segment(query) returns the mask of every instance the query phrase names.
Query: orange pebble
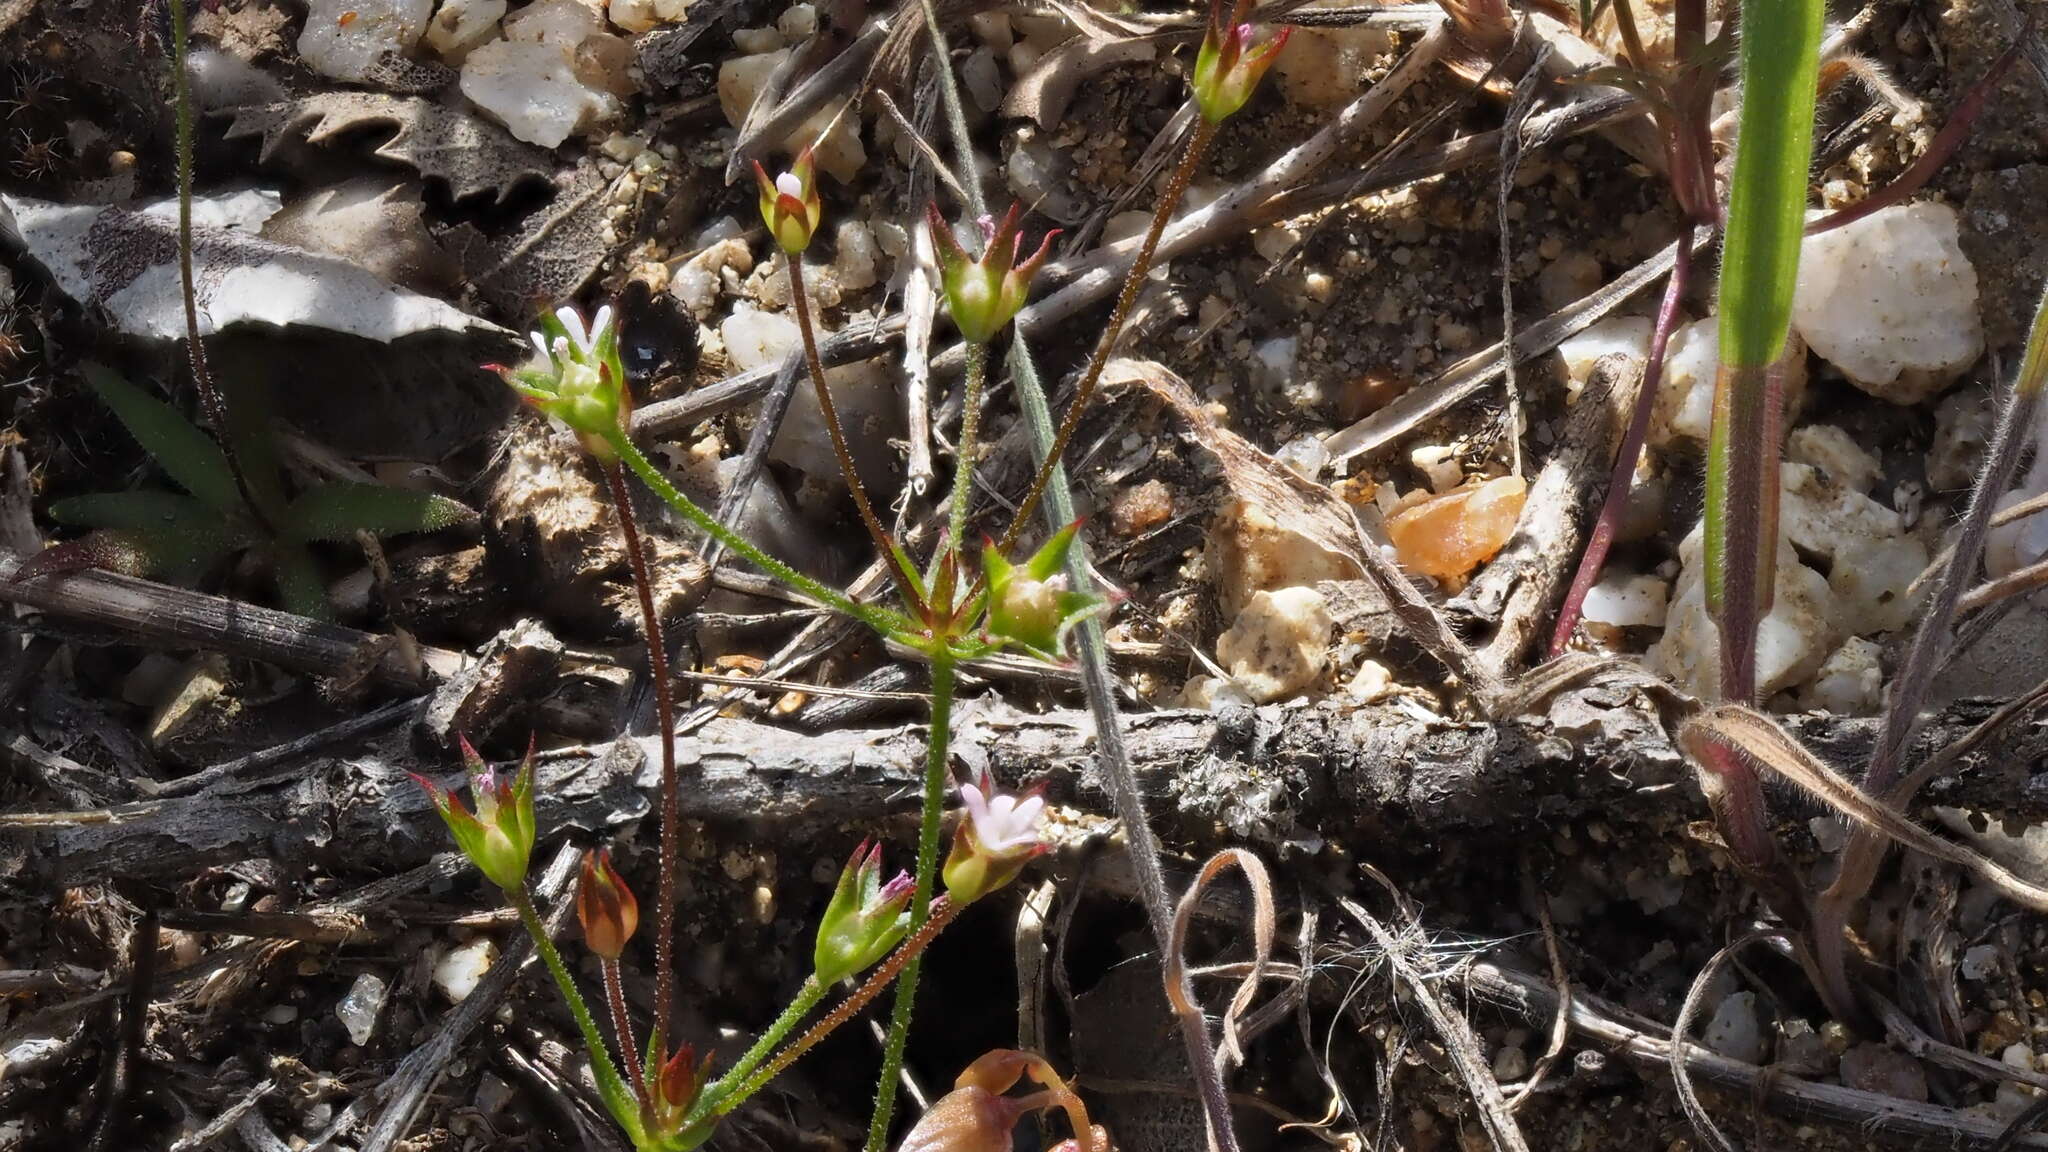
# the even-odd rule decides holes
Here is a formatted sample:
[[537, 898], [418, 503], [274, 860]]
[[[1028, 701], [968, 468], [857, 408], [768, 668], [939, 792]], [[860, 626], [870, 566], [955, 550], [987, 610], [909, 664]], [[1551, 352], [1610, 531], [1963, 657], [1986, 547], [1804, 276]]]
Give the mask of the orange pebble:
[[1402, 563], [1411, 570], [1440, 579], [1457, 579], [1496, 554], [1512, 535], [1527, 494], [1527, 485], [1520, 477], [1508, 476], [1461, 488], [1399, 512], [1386, 522], [1386, 531]]

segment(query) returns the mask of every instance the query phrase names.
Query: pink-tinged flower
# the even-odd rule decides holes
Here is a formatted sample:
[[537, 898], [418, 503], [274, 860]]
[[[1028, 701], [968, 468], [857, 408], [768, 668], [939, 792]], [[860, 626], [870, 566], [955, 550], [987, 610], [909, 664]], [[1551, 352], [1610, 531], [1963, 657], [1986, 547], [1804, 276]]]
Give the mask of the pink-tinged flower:
[[979, 784], [962, 784], [960, 791], [966, 815], [959, 823], [941, 876], [952, 899], [964, 905], [1008, 884], [1029, 861], [1049, 850], [1040, 833], [1046, 805], [1042, 797], [1034, 792], [1023, 796], [997, 792], [989, 775], [984, 771]]
[[814, 159], [810, 148], [806, 147], [797, 157], [791, 169], [771, 179], [765, 168], [757, 160], [753, 165], [757, 180], [760, 212], [764, 223], [780, 248], [786, 253], [793, 255], [805, 251], [822, 221], [822, 204], [816, 187]]
[[600, 849], [584, 854], [576, 907], [586, 944], [593, 953], [606, 960], [617, 961], [637, 929], [638, 919], [637, 900], [610, 861], [608, 850]]
[[1247, 102], [1292, 32], [1285, 26], [1261, 42], [1257, 41], [1254, 26], [1246, 22], [1226, 29], [1222, 0], [1213, 0], [1209, 22], [1191, 79], [1192, 94], [1204, 119], [1216, 124], [1236, 113]]
[[510, 891], [523, 884], [536, 834], [534, 813], [531, 746], [515, 777], [509, 780], [491, 769], [464, 737], [459, 737], [462, 754], [470, 776], [471, 793], [476, 806], [473, 814], [450, 791], [415, 773], [414, 777], [432, 801], [463, 853], [494, 883]]
[[840, 877], [833, 896], [820, 922], [814, 953], [815, 977], [827, 986], [869, 968], [883, 958], [907, 934], [909, 923], [908, 905], [915, 886], [908, 872], [900, 872], [885, 884], [881, 879], [881, 846], [866, 839], [855, 850]]
[[953, 320], [963, 339], [973, 343], [985, 343], [994, 337], [1027, 302], [1032, 279], [1047, 257], [1052, 240], [1061, 233], [1057, 228], [1046, 233], [1035, 253], [1019, 263], [1021, 205], [1014, 202], [1000, 224], [985, 216], [977, 222], [983, 237], [983, 251], [979, 259], [969, 258], [934, 203], [927, 206], [927, 223], [940, 265], [941, 281]]
[[611, 442], [624, 434], [631, 409], [611, 307], [600, 307], [588, 329], [579, 311], [566, 306], [543, 318], [529, 335], [536, 357], [515, 368], [487, 364], [486, 369], [498, 372], [517, 393], [552, 420], [574, 432], [585, 449], [606, 463], [616, 458]]

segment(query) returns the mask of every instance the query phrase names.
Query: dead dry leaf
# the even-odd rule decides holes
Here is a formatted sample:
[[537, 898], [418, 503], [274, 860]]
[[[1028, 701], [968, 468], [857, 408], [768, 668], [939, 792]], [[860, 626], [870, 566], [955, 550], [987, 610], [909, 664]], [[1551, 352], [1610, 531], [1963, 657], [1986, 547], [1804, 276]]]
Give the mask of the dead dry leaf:
[[446, 181], [456, 200], [487, 191], [499, 198], [524, 179], [549, 179], [556, 168], [546, 152], [517, 140], [501, 128], [472, 115], [420, 98], [356, 91], [330, 91], [283, 102], [235, 109], [227, 137], [262, 137], [261, 158], [268, 161], [283, 144], [300, 139], [316, 145], [358, 132], [386, 132], [386, 138], [372, 150], [375, 156], [414, 168], [422, 177]]
[[[425, 332], [502, 334], [504, 330], [431, 297], [392, 287], [359, 266], [259, 238], [253, 230], [275, 210], [275, 199], [245, 196], [195, 204], [194, 263], [200, 334], [207, 335], [240, 323], [303, 327], [347, 334], [382, 343]], [[104, 311], [120, 332], [156, 340], [181, 340], [186, 333], [178, 260], [178, 213], [174, 200], [137, 208], [58, 204], [0, 194], [0, 236], [19, 245], [47, 270], [63, 292], [86, 307]]]

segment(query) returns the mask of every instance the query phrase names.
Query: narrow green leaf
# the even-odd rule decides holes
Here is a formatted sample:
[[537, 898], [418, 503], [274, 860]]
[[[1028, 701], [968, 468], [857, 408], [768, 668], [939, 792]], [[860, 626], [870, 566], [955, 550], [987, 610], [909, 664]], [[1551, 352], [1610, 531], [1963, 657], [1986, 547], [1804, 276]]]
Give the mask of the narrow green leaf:
[[88, 494], [59, 501], [51, 506], [50, 515], [60, 523], [99, 529], [92, 537], [115, 533], [145, 566], [137, 572], [126, 566], [106, 564], [94, 565], [132, 574], [156, 576], [175, 584], [192, 583], [221, 556], [250, 544], [248, 533], [235, 520], [221, 515], [194, 498], [157, 490], [140, 490], [128, 492]]
[[280, 540], [273, 546], [273, 566], [281, 600], [287, 611], [316, 620], [326, 621], [332, 618], [332, 609], [327, 599], [325, 585], [315, 560], [308, 550], [297, 542]]
[[224, 516], [240, 508], [241, 500], [225, 457], [218, 445], [168, 404], [148, 395], [103, 365], [87, 362], [81, 366], [82, 375], [100, 398], [104, 401], [139, 444], [157, 460], [169, 477], [181, 487]]
[[347, 540], [360, 530], [380, 536], [433, 531], [474, 521], [477, 514], [461, 503], [440, 495], [374, 484], [334, 483], [310, 490], [291, 504], [281, 528], [299, 540]]
[[1787, 337], [1805, 216], [1824, 5], [1820, 0], [1743, 0], [1741, 18], [1742, 101], [1737, 151], [1727, 215], [1719, 311], [1720, 363], [1737, 369], [1767, 365], [1779, 356]]

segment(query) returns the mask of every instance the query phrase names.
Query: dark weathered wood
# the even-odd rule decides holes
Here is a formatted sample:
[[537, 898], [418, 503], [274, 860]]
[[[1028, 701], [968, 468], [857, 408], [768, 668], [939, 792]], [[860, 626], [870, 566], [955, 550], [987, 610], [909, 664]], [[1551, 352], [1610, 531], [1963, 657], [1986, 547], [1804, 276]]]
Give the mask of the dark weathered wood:
[[[379, 682], [410, 689], [422, 686], [423, 676], [386, 637], [224, 598], [94, 569], [15, 581], [16, 556], [0, 556], [0, 599], [74, 621], [119, 630], [138, 643], [160, 647], [208, 649], [263, 660], [294, 671], [326, 676], [344, 675], [372, 660], [367, 674]], [[468, 657], [448, 649], [421, 647], [417, 650], [428, 679], [444, 677], [459, 669]]]
[[[1592, 812], [1614, 821], [1703, 817], [1706, 809], [1655, 713], [1630, 688], [1596, 684], [1559, 694], [1545, 715], [1484, 724], [1433, 719], [1410, 707], [1274, 706], [1214, 714], [1174, 711], [1129, 716], [1128, 739], [1137, 774], [1169, 837], [1197, 845], [1225, 839], [1270, 847], [1304, 830], [1401, 852], [1464, 837], [1500, 839]], [[407, 771], [450, 776], [456, 764], [419, 762], [403, 737], [393, 737], [367, 755], [316, 760], [262, 777], [232, 780], [200, 794], [54, 819], [0, 817], [0, 837], [27, 837], [29, 868], [71, 883], [106, 876], [184, 877], [204, 866], [254, 857], [339, 870], [404, 868], [445, 850], [445, 832]], [[720, 718], [678, 741], [683, 810], [690, 818], [793, 836], [861, 830], [915, 810], [925, 730], [919, 725], [802, 734], [743, 719]], [[1004, 782], [1043, 782], [1053, 799], [1104, 812], [1086, 714], [1071, 709], [1032, 716], [995, 702], [965, 704], [955, 740], [962, 768], [988, 767]], [[545, 754], [538, 761], [541, 824], [550, 831], [569, 825], [594, 832], [644, 818], [658, 782], [643, 739]], [[2048, 815], [2048, 771], [2036, 778], [2032, 765], [2048, 765], [2048, 721], [2016, 722], [1927, 793], [1926, 800], [2035, 819]], [[1823, 758], [1855, 775], [1868, 755], [1876, 720], [1805, 717], [1788, 725]], [[1930, 716], [1916, 755], [1953, 739], [1989, 713], [1989, 704], [1964, 702]]]

